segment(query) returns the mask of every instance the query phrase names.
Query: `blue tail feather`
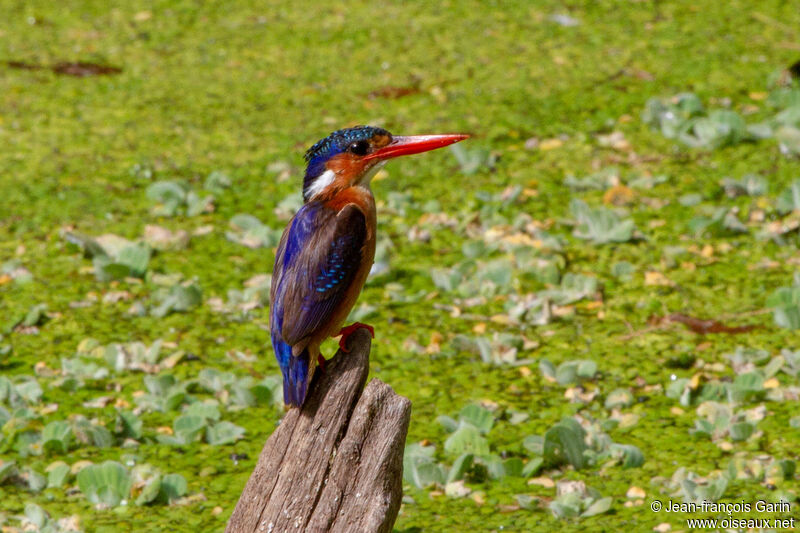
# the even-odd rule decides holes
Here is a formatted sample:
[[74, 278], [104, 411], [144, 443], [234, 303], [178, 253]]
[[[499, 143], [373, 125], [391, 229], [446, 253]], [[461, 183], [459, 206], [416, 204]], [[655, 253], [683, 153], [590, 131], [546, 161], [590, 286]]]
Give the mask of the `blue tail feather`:
[[288, 371], [284, 373], [284, 402], [289, 405], [300, 407], [304, 403], [308, 389], [309, 359], [308, 349], [304, 351], [296, 357], [291, 357], [289, 363]]
[[273, 343], [281, 369], [283, 377], [283, 387], [284, 403], [288, 405], [300, 407], [304, 402], [307, 395], [310, 359], [309, 353], [307, 349], [298, 355], [293, 357], [291, 346], [279, 339], [273, 337]]

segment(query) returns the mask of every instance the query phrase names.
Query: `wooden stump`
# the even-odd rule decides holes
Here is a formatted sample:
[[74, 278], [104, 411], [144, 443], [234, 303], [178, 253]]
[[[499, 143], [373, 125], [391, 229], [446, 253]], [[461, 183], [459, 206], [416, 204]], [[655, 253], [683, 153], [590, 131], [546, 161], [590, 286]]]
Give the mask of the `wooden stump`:
[[317, 371], [306, 401], [302, 409], [291, 409], [268, 440], [228, 523], [226, 533], [303, 531], [366, 532], [390, 532], [399, 510], [402, 494], [402, 459], [410, 416], [410, 401], [396, 394], [388, 385], [375, 378], [363, 389], [368, 373], [371, 340], [368, 332], [360, 328], [348, 340], [349, 353], [338, 352], [327, 364], [324, 372]]

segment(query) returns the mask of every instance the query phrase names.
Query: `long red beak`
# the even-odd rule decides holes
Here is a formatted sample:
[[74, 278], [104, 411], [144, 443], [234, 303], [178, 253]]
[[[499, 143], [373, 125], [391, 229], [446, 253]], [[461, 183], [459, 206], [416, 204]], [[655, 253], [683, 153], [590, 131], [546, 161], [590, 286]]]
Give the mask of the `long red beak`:
[[365, 160], [378, 159], [388, 159], [406, 155], [410, 155], [428, 151], [444, 147], [461, 141], [468, 138], [470, 135], [462, 134], [443, 134], [440, 135], [398, 136], [394, 136], [392, 142], [388, 145], [364, 157]]

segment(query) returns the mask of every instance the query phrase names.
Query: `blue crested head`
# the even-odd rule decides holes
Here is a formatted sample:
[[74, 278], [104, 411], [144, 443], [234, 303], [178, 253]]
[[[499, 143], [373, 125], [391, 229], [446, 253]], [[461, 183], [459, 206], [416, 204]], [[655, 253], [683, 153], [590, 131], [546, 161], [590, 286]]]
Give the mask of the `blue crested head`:
[[386, 130], [378, 127], [364, 126], [357, 126], [336, 131], [316, 143], [306, 151], [305, 158], [307, 165], [304, 179], [303, 190], [304, 200], [308, 201], [318, 187], [314, 187], [316, 180], [326, 172], [326, 163], [335, 156], [347, 152], [357, 157], [366, 155], [373, 149], [373, 145], [377, 142], [381, 147], [392, 141], [392, 135]]
[[469, 135], [459, 134], [401, 136], [394, 136], [385, 129], [368, 126], [358, 126], [351, 128], [338, 130], [313, 145], [305, 154], [307, 166], [304, 178], [303, 191], [304, 203], [316, 198], [323, 200], [349, 187], [368, 185], [369, 180], [386, 161], [396, 157], [416, 154], [440, 148], [466, 139]]

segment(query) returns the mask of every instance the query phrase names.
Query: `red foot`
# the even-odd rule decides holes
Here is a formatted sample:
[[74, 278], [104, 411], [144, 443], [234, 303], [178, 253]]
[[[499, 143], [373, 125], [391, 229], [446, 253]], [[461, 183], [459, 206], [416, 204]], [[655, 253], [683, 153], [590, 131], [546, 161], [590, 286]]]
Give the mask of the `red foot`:
[[339, 340], [339, 346], [341, 350], [348, 354], [350, 350], [346, 346], [347, 339], [358, 329], [363, 328], [368, 330], [373, 338], [375, 338], [374, 328], [372, 326], [358, 322], [356, 322], [347, 327], [342, 328], [339, 333], [341, 336]]
[[321, 371], [325, 373], [327, 360], [320, 354], [318, 356], [318, 365]]

